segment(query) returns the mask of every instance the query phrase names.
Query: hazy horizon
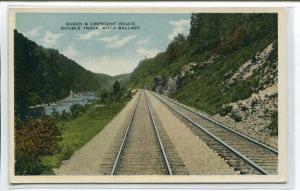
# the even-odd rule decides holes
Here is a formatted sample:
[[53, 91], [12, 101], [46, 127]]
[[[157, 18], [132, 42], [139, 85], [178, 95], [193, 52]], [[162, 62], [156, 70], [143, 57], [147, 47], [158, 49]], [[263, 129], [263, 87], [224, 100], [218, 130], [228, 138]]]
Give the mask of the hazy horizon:
[[[153, 57], [158, 53], [164, 51], [171, 40], [180, 33], [187, 35], [190, 27], [190, 14], [160, 14], [138, 13], [134, 14], [114, 13], [84, 13], [80, 14], [68, 13], [18, 13], [16, 17], [16, 29], [29, 39], [46, 48], [50, 48], [57, 49], [60, 53], [73, 60], [84, 68], [94, 73], [100, 73], [112, 76], [131, 73], [141, 60]], [[118, 26], [132, 27], [129, 24], [134, 23], [134, 27], [139, 28], [130, 30], [126, 29], [104, 29], [100, 27], [96, 30], [92, 28], [83, 29], [85, 23], [91, 24], [96, 23], [108, 23], [116, 22]], [[66, 27], [71, 27], [75, 28], [79, 26], [81, 30], [70, 30]]]

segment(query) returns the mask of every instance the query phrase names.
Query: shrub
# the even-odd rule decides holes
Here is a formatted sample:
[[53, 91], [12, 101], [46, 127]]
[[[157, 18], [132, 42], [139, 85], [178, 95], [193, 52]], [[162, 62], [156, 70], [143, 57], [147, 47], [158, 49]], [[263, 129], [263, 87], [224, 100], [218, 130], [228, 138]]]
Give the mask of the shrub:
[[109, 93], [105, 88], [100, 94], [100, 102], [102, 103], [106, 102], [104, 101], [109, 97]]
[[241, 107], [241, 111], [247, 111], [248, 109], [248, 107], [243, 105]]
[[75, 119], [75, 118], [79, 117], [80, 113], [85, 113], [87, 109], [88, 106], [86, 105], [87, 106], [83, 106], [79, 104], [75, 104], [70, 107], [71, 119]]
[[221, 116], [225, 116], [226, 115], [232, 111], [232, 106], [230, 105], [223, 105], [219, 112], [219, 113]]
[[237, 112], [232, 111], [230, 114], [230, 116], [233, 120], [234, 119], [235, 122], [239, 122], [243, 120], [242, 119], [241, 116], [236, 113]]
[[251, 99], [251, 107], [253, 108], [258, 102], [258, 101], [255, 97], [252, 101]]
[[52, 118], [58, 121], [68, 121], [76, 118], [80, 116], [81, 113], [85, 113], [89, 107], [90, 105], [87, 104], [87, 105], [73, 104], [70, 108], [70, 112], [66, 112], [65, 110], [62, 110], [61, 114], [60, 112], [54, 110], [51, 115]]
[[41, 163], [40, 157], [47, 155], [52, 155], [58, 151], [58, 138], [60, 134], [55, 122], [52, 118], [44, 117], [40, 119], [30, 119], [27, 121], [21, 122], [19, 127], [16, 128], [15, 139], [15, 173], [19, 175], [29, 174], [32, 175], [37, 175], [49, 169]]
[[69, 120], [71, 115], [70, 113], [65, 111], [66, 110], [63, 110], [60, 115], [60, 120]]
[[278, 111], [274, 111], [271, 115], [271, 122], [268, 126], [267, 128], [271, 130], [271, 135], [273, 136], [277, 136], [278, 134]]
[[119, 81], [115, 81], [113, 85], [113, 91], [114, 95], [116, 95], [120, 93], [121, 87]]
[[102, 91], [100, 95], [100, 99], [98, 102], [98, 103], [103, 104], [110, 104], [114, 102], [121, 102], [128, 101], [132, 98], [132, 94], [130, 89], [126, 89], [123, 87], [121, 87], [119, 82], [117, 80], [110, 88]]

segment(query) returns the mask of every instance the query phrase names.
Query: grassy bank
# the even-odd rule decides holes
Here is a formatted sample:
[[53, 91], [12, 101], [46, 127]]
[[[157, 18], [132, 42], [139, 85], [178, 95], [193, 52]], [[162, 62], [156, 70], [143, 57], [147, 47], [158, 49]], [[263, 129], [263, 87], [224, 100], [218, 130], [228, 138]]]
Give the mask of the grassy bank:
[[[126, 102], [117, 102], [106, 105], [100, 106], [93, 106], [88, 109], [86, 113], [81, 113], [79, 117], [73, 120], [69, 121], [61, 121], [58, 123], [61, 133], [61, 137], [59, 143], [59, 152], [53, 156], [45, 156], [41, 158], [43, 165], [50, 167], [51, 169], [59, 167], [61, 161], [68, 159], [74, 152], [81, 147], [90, 140], [106, 126], [121, 110], [125, 106]], [[48, 173], [53, 173], [51, 172], [45, 172]]]

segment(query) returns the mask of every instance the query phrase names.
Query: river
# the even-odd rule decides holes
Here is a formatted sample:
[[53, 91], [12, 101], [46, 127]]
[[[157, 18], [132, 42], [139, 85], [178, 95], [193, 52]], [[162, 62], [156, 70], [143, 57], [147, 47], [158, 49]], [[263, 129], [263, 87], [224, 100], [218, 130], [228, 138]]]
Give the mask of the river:
[[74, 94], [71, 96], [69, 96], [56, 102], [51, 103], [47, 104], [44, 103], [39, 105], [29, 107], [29, 117], [39, 117], [43, 115], [50, 115], [54, 112], [57, 112], [62, 113], [63, 111], [68, 112], [70, 112], [70, 109], [72, 105], [79, 104], [84, 106], [85, 105], [89, 104], [94, 100], [100, 99], [96, 96], [96, 92], [84, 92], [82, 93]]

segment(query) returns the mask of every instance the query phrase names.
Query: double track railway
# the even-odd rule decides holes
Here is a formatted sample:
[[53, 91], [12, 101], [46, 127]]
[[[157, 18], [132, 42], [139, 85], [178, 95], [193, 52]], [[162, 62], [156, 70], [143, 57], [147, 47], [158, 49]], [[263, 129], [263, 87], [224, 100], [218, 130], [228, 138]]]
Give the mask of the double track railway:
[[153, 92], [150, 93], [166, 105], [178, 116], [184, 121], [189, 123], [191, 128], [207, 145], [218, 153], [229, 165], [233, 167], [242, 174], [261, 174], [265, 175], [272, 174], [270, 175], [277, 174], [278, 162], [278, 152], [277, 150], [254, 139], [227, 126], [208, 117], [201, 113], [194, 110], [167, 97]]
[[172, 175], [172, 170], [168, 159], [166, 153], [159, 131], [153, 116], [152, 110], [149, 104], [147, 96], [143, 90], [141, 90], [136, 104], [133, 112], [131, 116], [116, 157], [111, 173], [111, 175]]
[[163, 131], [157, 123], [158, 117], [153, 110], [147, 94], [151, 94], [165, 105], [178, 117], [185, 122], [195, 135], [196, 134], [203, 141], [232, 167], [241, 174], [270, 175], [277, 174], [278, 169], [278, 151], [275, 149], [248, 136], [213, 119], [183, 104], [177, 102], [165, 96], [149, 91], [141, 90], [123, 135], [120, 142], [111, 172], [110, 175], [169, 175], [178, 174], [179, 171], [184, 172], [179, 168], [184, 165], [173, 158], [168, 158], [173, 151], [170, 151], [170, 142], [166, 141], [166, 137], [165, 132], [162, 136]]

